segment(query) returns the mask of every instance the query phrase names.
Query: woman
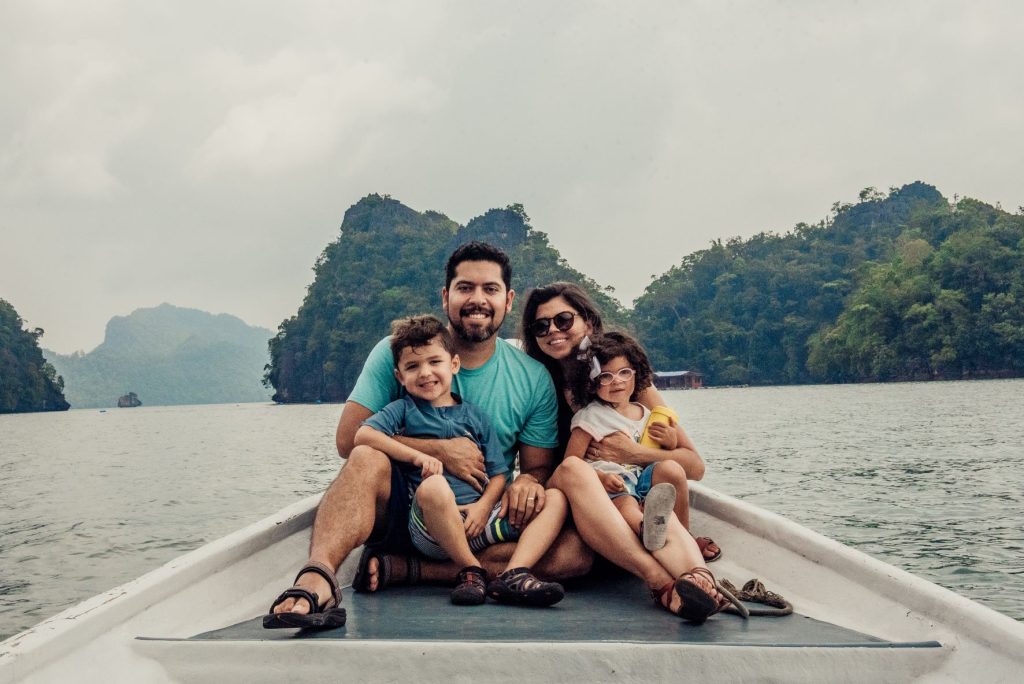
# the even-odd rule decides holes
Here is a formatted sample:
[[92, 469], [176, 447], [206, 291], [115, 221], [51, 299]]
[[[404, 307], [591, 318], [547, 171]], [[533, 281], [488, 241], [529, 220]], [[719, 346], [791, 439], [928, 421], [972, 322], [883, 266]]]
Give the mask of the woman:
[[[593, 468], [580, 458], [568, 457], [558, 468], [548, 483], [563, 491], [569, 500], [577, 530], [590, 547], [610, 561], [641, 578], [647, 583], [659, 605], [673, 613], [698, 622], [719, 609], [727, 601], [717, 591], [698, 544], [681, 526], [670, 531], [670, 541], [659, 551], [648, 553], [612, 503]], [[599, 312], [582, 289], [570, 283], [555, 283], [532, 291], [526, 297], [521, 333], [524, 348], [529, 355], [545, 364], [552, 376], [559, 394], [559, 441], [563, 448], [567, 442], [573, 406], [567, 389], [583, 356], [579, 348], [587, 336], [604, 332]], [[634, 463], [670, 461], [678, 465], [679, 479], [673, 482], [679, 493], [680, 521], [686, 522], [686, 479], [701, 479], [705, 465], [682, 427], [675, 426], [680, 440], [675, 450], [657, 450], [640, 446], [624, 435], [614, 435], [592, 445], [586, 454], [589, 459]], [[649, 408], [665, 404], [654, 387], [648, 387], [639, 394], [636, 400]]]

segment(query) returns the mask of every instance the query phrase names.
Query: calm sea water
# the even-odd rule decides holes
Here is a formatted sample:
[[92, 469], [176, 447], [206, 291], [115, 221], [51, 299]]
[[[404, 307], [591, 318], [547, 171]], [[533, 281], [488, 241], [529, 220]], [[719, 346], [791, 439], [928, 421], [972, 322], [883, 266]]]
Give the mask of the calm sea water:
[[[666, 393], [708, 464], [707, 484], [796, 520], [813, 529], [1024, 621], [1024, 380], [978, 382], [728, 389]], [[340, 464], [333, 443], [340, 405], [288, 406], [240, 404], [0, 416], [0, 638], [5, 638], [81, 600], [136, 577], [185, 552], [268, 515], [303, 496], [324, 490]]]

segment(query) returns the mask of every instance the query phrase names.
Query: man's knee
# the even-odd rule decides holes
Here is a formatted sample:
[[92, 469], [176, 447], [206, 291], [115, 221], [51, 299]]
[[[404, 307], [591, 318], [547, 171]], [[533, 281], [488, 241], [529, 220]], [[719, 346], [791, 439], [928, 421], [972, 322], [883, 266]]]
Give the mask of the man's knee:
[[380, 451], [367, 446], [356, 446], [352, 450], [346, 463], [340, 472], [337, 479], [343, 482], [359, 482], [374, 489], [378, 489], [377, 485], [383, 483], [389, 490], [391, 474], [391, 462], [387, 455]]

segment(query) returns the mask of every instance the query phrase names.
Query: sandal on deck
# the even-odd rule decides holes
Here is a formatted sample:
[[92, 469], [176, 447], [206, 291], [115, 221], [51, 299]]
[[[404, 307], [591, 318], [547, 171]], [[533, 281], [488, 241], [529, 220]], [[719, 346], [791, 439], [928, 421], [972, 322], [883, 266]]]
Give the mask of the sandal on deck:
[[[745, 606], [730, 593], [719, 586], [712, 573], [705, 567], [697, 567], [683, 573], [673, 582], [668, 583], [659, 589], [651, 592], [656, 604], [684, 619], [698, 624], [702, 623], [709, 617], [723, 610], [730, 605], [734, 605], [743, 618], [748, 615]], [[674, 589], [682, 602], [676, 611], [670, 610], [671, 596], [667, 604], [662, 599]], [[709, 593], [696, 582], [697, 577], [702, 578], [718, 591], [720, 598], [716, 599], [713, 594]]]
[[[321, 604], [316, 593], [294, 585], [279, 595], [270, 608], [269, 613], [263, 617], [263, 627], [268, 629], [287, 628], [304, 628], [323, 629], [343, 626], [346, 622], [346, 609], [340, 606], [342, 597], [341, 590], [334, 573], [328, 566], [312, 561], [299, 571], [295, 579], [295, 583], [305, 574], [312, 572], [318, 574], [328, 582], [331, 588], [332, 595]], [[304, 599], [309, 603], [310, 608], [309, 613], [304, 614], [292, 612], [274, 613], [274, 608], [289, 598]]]
[[709, 556], [707, 554], [705, 550], [712, 545], [719, 546], [710, 537], [696, 537], [695, 540], [703, 556], [706, 563], [709, 563], [718, 560], [722, 555], [721, 547], [719, 548]]
[[487, 573], [481, 566], [468, 566], [459, 571], [456, 578], [457, 585], [451, 594], [451, 602], [456, 605], [480, 605], [485, 603], [486, 595]]
[[[414, 556], [405, 556], [406, 571], [405, 578], [398, 579], [394, 561], [390, 555], [368, 547], [364, 547], [352, 585], [354, 591], [362, 593], [370, 593], [382, 590], [389, 586], [406, 585], [414, 585], [419, 583], [421, 571], [420, 559]], [[378, 559], [377, 582], [377, 590], [370, 589], [370, 581], [371, 577], [368, 569], [369, 561], [374, 558]]]
[[660, 483], [651, 488], [644, 500], [643, 519], [641, 525], [641, 536], [644, 547], [649, 551], [659, 550], [665, 546], [669, 518], [672, 514], [676, 501], [676, 488], [670, 483]]
[[542, 607], [554, 605], [564, 598], [564, 588], [556, 582], [546, 582], [538, 579], [531, 573], [529, 568], [521, 567], [507, 570], [493, 578], [487, 585], [486, 592], [489, 597], [500, 603]]

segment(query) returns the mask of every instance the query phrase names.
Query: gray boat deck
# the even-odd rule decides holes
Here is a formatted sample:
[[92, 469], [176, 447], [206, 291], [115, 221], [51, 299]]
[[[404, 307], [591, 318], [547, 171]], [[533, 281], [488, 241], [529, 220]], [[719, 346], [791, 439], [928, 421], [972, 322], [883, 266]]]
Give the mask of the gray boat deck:
[[654, 606], [643, 583], [628, 575], [613, 574], [581, 580], [568, 586], [564, 601], [550, 608], [530, 608], [500, 605], [491, 602], [477, 607], [455, 607], [448, 601], [449, 588], [432, 586], [390, 588], [378, 594], [357, 594], [346, 588], [343, 605], [347, 608], [347, 625], [337, 629], [323, 631], [265, 630], [259, 616], [232, 626], [194, 636], [189, 641], [271, 641], [313, 639], [388, 641], [501, 642], [597, 642], [781, 647], [940, 648], [937, 641], [911, 642], [892, 642], [797, 614], [784, 617], [753, 617], [746, 621], [736, 615], [721, 613], [699, 626], [687, 623]]

